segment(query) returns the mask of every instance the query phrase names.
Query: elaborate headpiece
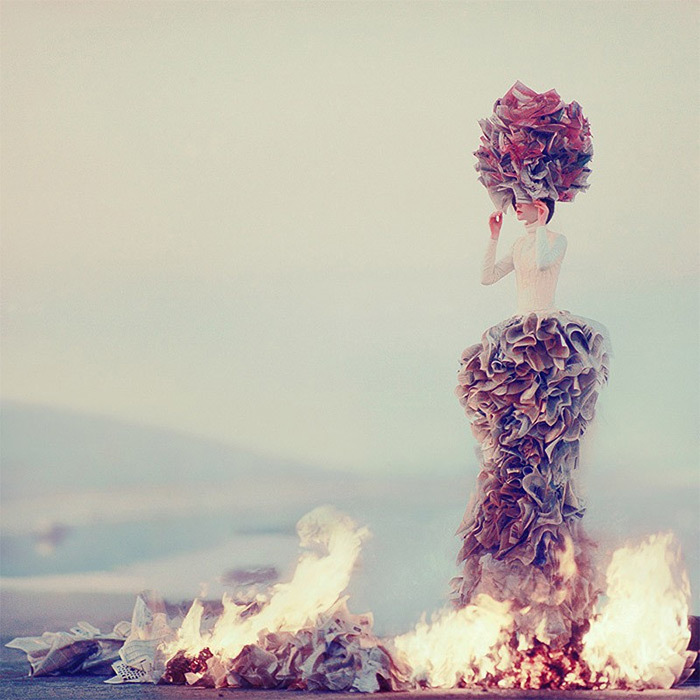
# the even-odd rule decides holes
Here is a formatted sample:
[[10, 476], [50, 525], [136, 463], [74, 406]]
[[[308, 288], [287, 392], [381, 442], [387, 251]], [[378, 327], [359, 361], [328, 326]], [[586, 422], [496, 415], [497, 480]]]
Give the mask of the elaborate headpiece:
[[504, 211], [515, 202], [527, 202], [547, 198], [563, 202], [572, 201], [577, 193], [588, 189], [587, 178], [591, 171], [587, 166], [593, 154], [589, 124], [577, 102], [565, 103], [554, 89], [540, 95], [518, 81], [494, 105], [494, 113], [490, 118], [479, 121], [483, 134], [480, 147], [474, 154], [477, 158], [476, 169], [480, 174], [478, 179], [486, 188], [497, 208]]

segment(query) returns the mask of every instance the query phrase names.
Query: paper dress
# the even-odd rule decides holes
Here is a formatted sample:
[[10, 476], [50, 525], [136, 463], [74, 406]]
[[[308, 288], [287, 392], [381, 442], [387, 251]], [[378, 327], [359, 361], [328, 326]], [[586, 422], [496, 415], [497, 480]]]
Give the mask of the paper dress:
[[529, 225], [526, 234], [517, 240], [507, 255], [495, 263], [497, 241], [491, 240], [484, 259], [481, 282], [490, 285], [514, 270], [517, 279], [518, 314], [485, 331], [480, 342], [463, 351], [456, 394], [471, 422], [472, 432], [480, 444], [481, 469], [475, 492], [458, 533], [463, 539], [459, 559], [464, 573], [453, 582], [458, 603], [466, 604], [481, 592], [500, 600], [513, 600], [519, 629], [554, 647], [565, 644], [590, 617], [597, 592], [590, 556], [591, 543], [582, 532], [580, 521], [584, 510], [575, 488], [574, 476], [578, 462], [580, 441], [594, 415], [598, 393], [608, 376], [608, 345], [601, 325], [555, 308], [555, 290], [566, 247], [566, 237]]

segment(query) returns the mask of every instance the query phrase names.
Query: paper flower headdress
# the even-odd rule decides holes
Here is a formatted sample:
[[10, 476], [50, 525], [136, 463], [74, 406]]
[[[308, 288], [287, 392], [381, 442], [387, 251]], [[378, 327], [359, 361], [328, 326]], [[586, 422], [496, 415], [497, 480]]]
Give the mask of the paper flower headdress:
[[588, 189], [587, 178], [591, 171], [587, 166], [593, 154], [589, 124], [577, 102], [565, 103], [554, 89], [540, 95], [518, 81], [494, 104], [493, 116], [479, 121], [483, 134], [479, 148], [474, 154], [477, 158], [476, 169], [480, 174], [478, 179], [486, 188], [497, 208], [504, 211], [515, 202], [527, 202], [547, 198], [563, 202], [572, 201], [578, 192]]

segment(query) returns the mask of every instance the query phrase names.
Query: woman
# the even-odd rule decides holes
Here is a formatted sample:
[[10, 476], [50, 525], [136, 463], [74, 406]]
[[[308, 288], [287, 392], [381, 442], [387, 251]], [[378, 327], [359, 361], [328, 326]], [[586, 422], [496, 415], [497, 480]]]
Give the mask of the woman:
[[458, 533], [464, 539], [459, 557], [464, 573], [454, 581], [457, 602], [464, 605], [481, 593], [512, 602], [519, 631], [550, 646], [561, 647], [584, 632], [598, 592], [590, 559], [591, 543], [582, 532], [580, 521], [584, 510], [575, 492], [574, 476], [579, 454], [579, 442], [593, 416], [599, 389], [607, 378], [607, 355], [604, 334], [599, 325], [555, 308], [555, 291], [566, 248], [566, 238], [546, 228], [555, 208], [552, 200], [539, 199], [514, 204], [517, 217], [526, 229], [506, 256], [494, 262], [504, 212], [496, 211], [489, 218], [491, 236], [482, 267], [482, 284], [493, 284], [514, 270], [516, 275], [518, 314], [485, 331], [481, 342], [463, 351], [456, 392], [480, 444], [481, 467], [476, 490]]

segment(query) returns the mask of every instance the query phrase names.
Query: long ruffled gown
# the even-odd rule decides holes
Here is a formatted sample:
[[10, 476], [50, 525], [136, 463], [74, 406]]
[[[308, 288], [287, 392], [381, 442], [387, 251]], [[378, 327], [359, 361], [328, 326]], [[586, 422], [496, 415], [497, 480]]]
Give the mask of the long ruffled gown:
[[575, 491], [574, 474], [578, 461], [580, 440], [593, 416], [599, 390], [608, 378], [606, 332], [600, 324], [554, 308], [554, 294], [566, 246], [566, 237], [530, 225], [508, 254], [495, 264], [497, 241], [491, 241], [485, 256], [481, 283], [492, 284], [514, 269], [518, 295], [518, 314], [485, 331], [480, 342], [463, 351], [456, 392], [480, 444], [481, 466], [477, 487], [458, 532], [463, 541], [458, 560], [463, 566], [463, 575], [454, 580], [456, 602], [464, 606], [478, 594], [486, 593], [497, 599], [512, 601], [519, 632], [558, 648], [584, 632], [598, 592], [590, 556], [592, 543], [583, 533], [580, 522], [584, 509]]

